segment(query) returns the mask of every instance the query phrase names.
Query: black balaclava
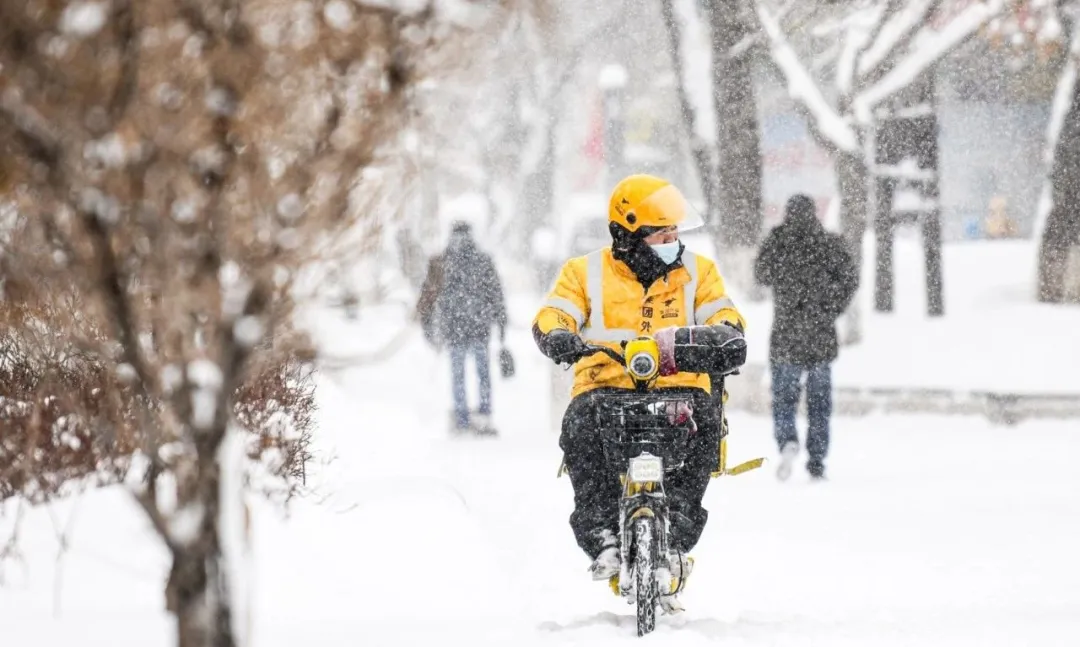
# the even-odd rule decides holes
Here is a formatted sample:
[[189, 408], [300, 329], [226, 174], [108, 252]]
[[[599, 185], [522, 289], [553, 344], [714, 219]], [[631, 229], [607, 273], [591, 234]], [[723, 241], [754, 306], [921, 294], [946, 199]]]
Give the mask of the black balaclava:
[[646, 290], [658, 279], [666, 275], [672, 270], [682, 265], [681, 258], [685, 247], [680, 240], [679, 256], [670, 264], [665, 264], [644, 240], [649, 234], [656, 232], [655, 228], [643, 227], [632, 233], [616, 222], [611, 222], [608, 227], [613, 239], [612, 246], [613, 258], [625, 262]]
[[477, 248], [468, 225], [460, 222], [455, 224], [452, 229], [445, 253], [444, 258], [445, 265], [444, 270], [448, 275], [458, 271], [469, 271], [474, 264], [477, 253]]

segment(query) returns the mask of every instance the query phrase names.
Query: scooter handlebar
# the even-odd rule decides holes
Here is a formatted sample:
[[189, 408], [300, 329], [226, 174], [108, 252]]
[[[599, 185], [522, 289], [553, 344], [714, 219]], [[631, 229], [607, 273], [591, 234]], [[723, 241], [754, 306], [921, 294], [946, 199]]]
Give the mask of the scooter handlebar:
[[619, 364], [625, 364], [625, 359], [624, 355], [613, 349], [608, 347], [594, 344], [589, 344], [586, 346], [587, 352], [584, 356], [590, 356], [599, 353], [604, 353]]

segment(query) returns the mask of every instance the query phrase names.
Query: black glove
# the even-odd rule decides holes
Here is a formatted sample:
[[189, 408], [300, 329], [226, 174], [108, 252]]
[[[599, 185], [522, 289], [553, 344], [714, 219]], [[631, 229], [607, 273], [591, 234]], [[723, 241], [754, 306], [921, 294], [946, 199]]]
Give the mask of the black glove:
[[680, 372], [702, 373], [720, 375], [729, 374], [741, 367], [746, 361], [747, 348], [745, 339], [738, 326], [725, 324], [720, 325], [683, 327], [662, 329], [655, 335], [660, 351], [661, 375], [665, 376]]
[[534, 336], [541, 351], [557, 364], [572, 364], [588, 353], [587, 346], [580, 336], [565, 329], [556, 329], [546, 334], [540, 333], [538, 328], [534, 327]]

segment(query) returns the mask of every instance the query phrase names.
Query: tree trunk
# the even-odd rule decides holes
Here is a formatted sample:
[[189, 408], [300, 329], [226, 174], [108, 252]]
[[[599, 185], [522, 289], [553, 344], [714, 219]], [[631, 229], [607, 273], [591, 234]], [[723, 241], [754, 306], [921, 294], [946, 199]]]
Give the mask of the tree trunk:
[[[201, 458], [195, 480], [180, 488], [181, 507], [171, 517], [170, 546], [173, 562], [166, 586], [167, 609], [177, 617], [177, 647], [237, 647], [233, 631], [230, 574], [222, 546], [221, 509], [221, 468], [216, 459], [217, 448], [221, 446], [211, 438], [202, 438], [198, 443]], [[199, 510], [197, 527], [189, 529], [181, 527], [191, 518], [182, 511]]]
[[892, 211], [892, 205], [896, 182], [893, 178], [879, 177], [874, 179], [876, 189], [875, 194], [875, 258], [874, 309], [881, 312], [892, 312], [894, 305], [894, 269], [893, 254], [896, 226], [896, 221]]
[[674, 0], [661, 0], [661, 10], [668, 36], [673, 69], [676, 79], [676, 89], [683, 123], [692, 158], [699, 180], [701, 193], [705, 203], [705, 220], [710, 231], [716, 238], [717, 204], [715, 173], [708, 143], [697, 135], [696, 127], [698, 116], [687, 92], [686, 86], [685, 67], [682, 55], [682, 29], [674, 9]]
[[929, 316], [944, 316], [944, 299], [941, 214], [940, 207], [935, 207], [932, 213], [928, 214], [922, 228], [922, 234], [925, 269], [925, 281], [927, 305], [927, 312]]
[[734, 261], [734, 282], [747, 292], [752, 300], [761, 299], [761, 290], [752, 277], [753, 256], [762, 234], [762, 160], [760, 148], [760, 134], [752, 71], [751, 47], [732, 55], [732, 50], [751, 34], [752, 21], [748, 15], [749, 5], [737, 0], [712, 0], [709, 13], [711, 32], [714, 101], [716, 106], [718, 159], [716, 189], [718, 200], [717, 211], [719, 218], [718, 247], [726, 251]]
[[[848, 247], [848, 251], [861, 277], [862, 273], [862, 243], [866, 228], [868, 205], [869, 173], [861, 149], [859, 153], [849, 154], [838, 150], [834, 156], [840, 199], [840, 219], [842, 234]], [[846, 344], [855, 344], [861, 340], [861, 323], [859, 302], [856, 297], [845, 314], [841, 341]]]
[[197, 549], [173, 552], [173, 565], [167, 585], [167, 595], [170, 599], [170, 605], [177, 621], [177, 647], [236, 647], [232, 629], [230, 600], [224, 561], [219, 551], [215, 554], [207, 554]]
[[[1053, 163], [1050, 176], [1052, 204], [1043, 229], [1039, 248], [1038, 267], [1038, 299], [1043, 302], [1060, 303], [1065, 299], [1065, 274], [1070, 248], [1080, 243], [1080, 83], [1073, 82], [1069, 106], [1064, 116], [1060, 134], [1054, 148]], [[1062, 83], [1070, 81], [1063, 77]]]

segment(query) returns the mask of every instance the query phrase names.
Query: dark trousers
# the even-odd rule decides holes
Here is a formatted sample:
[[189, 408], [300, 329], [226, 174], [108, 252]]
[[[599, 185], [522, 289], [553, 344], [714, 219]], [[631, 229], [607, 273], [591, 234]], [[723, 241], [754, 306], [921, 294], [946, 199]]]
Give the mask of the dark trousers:
[[[593, 559], [611, 542], [605, 538], [618, 538], [619, 522], [619, 503], [622, 491], [618, 476], [625, 465], [610, 464], [605, 458], [601, 432], [596, 426], [597, 400], [603, 398], [605, 393], [625, 393], [625, 390], [601, 388], [582, 394], [571, 401], [564, 415], [560, 443], [574, 492], [574, 509], [570, 517], [570, 524], [578, 544]], [[718, 465], [721, 414], [718, 402], [699, 389], [664, 389], [665, 396], [683, 391], [694, 398], [694, 417], [698, 430], [690, 440], [689, 457], [678, 471], [665, 477], [665, 489], [671, 511], [671, 546], [682, 553], [689, 552], [697, 543], [706, 524], [708, 513], [701, 504], [711, 473]]]
[[806, 445], [811, 464], [822, 465], [827, 454], [830, 440], [830, 421], [832, 410], [832, 394], [831, 365], [827, 363], [804, 367], [792, 364], [772, 363], [771, 368], [772, 390], [772, 407], [775, 437], [779, 448], [790, 442], [799, 443], [796, 427], [796, 413], [802, 390], [801, 377], [806, 374], [808, 426]]
[[465, 380], [466, 360], [469, 355], [474, 356], [479, 385], [479, 413], [486, 415], [491, 414], [491, 395], [490, 360], [487, 340], [472, 340], [451, 345], [450, 354], [452, 377], [452, 391], [456, 423], [460, 427], [466, 427], [470, 420]]

